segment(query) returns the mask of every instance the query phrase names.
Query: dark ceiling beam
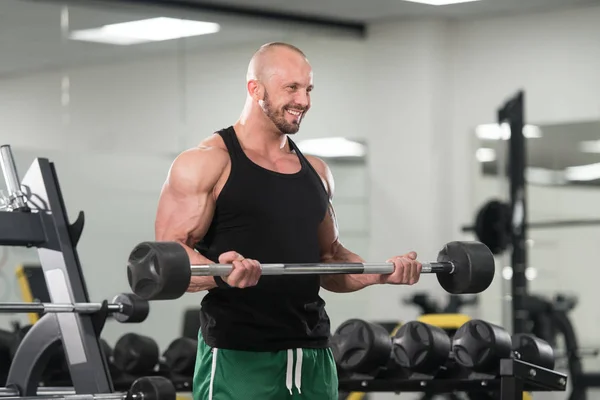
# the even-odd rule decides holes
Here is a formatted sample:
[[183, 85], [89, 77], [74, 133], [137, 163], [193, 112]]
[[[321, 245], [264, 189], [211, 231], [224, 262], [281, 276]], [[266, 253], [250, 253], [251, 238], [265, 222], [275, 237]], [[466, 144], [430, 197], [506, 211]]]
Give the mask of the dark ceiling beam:
[[292, 12], [282, 12], [270, 10], [262, 8], [243, 6], [219, 4], [210, 1], [192, 0], [102, 0], [99, 2], [110, 3], [115, 3], [120, 5], [127, 4], [131, 4], [141, 6], [152, 6], [200, 12], [207, 12], [220, 13], [235, 16], [260, 19], [283, 23], [293, 23], [317, 27], [344, 31], [350, 34], [356, 35], [362, 38], [366, 37], [366, 23], [359, 21], [353, 21]]

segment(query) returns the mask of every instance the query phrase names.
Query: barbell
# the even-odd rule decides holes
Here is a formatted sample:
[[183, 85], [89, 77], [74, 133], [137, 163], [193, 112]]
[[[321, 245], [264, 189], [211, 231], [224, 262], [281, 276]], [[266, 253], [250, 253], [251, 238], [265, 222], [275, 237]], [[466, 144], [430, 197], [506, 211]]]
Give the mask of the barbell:
[[[233, 268], [231, 264], [214, 264], [192, 265], [187, 252], [179, 242], [147, 242], [137, 244], [129, 256], [127, 270], [129, 284], [135, 294], [146, 300], [163, 300], [179, 298], [186, 293], [192, 276], [224, 276], [229, 274]], [[493, 280], [495, 272], [495, 264], [493, 255], [486, 245], [479, 242], [463, 242], [455, 241], [449, 243], [440, 251], [436, 262], [422, 263], [422, 273], [435, 273], [440, 284], [446, 291], [453, 294], [480, 293], [488, 288]], [[261, 264], [262, 275], [339, 274], [388, 274], [394, 272], [394, 263], [323, 263]]]
[[20, 400], [176, 400], [177, 396], [175, 387], [169, 379], [159, 376], [148, 376], [136, 379], [127, 392], [117, 392], [96, 394], [76, 393], [74, 389], [60, 388], [42, 388], [38, 389], [37, 396], [25, 397], [20, 397], [18, 389], [10, 387], [6, 388], [0, 388], [0, 398]]
[[111, 303], [72, 303], [9, 302], [0, 303], [0, 313], [70, 313], [89, 314], [99, 312], [105, 307], [107, 312], [111, 314], [114, 319], [122, 323], [139, 323], [144, 321], [147, 317], [149, 313], [149, 302], [132, 293], [124, 293], [116, 296]]

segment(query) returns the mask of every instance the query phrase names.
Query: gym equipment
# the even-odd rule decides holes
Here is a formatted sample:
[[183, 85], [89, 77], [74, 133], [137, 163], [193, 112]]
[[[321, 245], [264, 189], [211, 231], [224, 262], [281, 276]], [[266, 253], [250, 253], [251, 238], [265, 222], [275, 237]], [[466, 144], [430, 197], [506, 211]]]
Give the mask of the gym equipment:
[[347, 320], [337, 328], [332, 338], [335, 358], [337, 366], [345, 372], [364, 374], [371, 376], [392, 376], [409, 375], [414, 373], [433, 374], [444, 366], [450, 355], [451, 341], [447, 334], [440, 328], [417, 321], [411, 321], [403, 325], [391, 336], [383, 326], [358, 319]]
[[533, 363], [540, 366], [550, 369], [555, 368], [555, 356], [553, 348], [548, 343], [532, 334], [518, 333], [512, 336], [512, 350], [515, 356], [521, 360]]
[[[477, 212], [474, 225], [461, 227], [463, 232], [472, 232], [476, 235], [477, 239], [483, 243], [491, 250], [493, 254], [500, 254], [506, 251], [510, 245], [511, 225], [511, 209], [509, 204], [497, 199], [491, 199], [482, 206]], [[526, 222], [525, 225], [530, 229], [558, 228], [582, 226], [595, 226], [600, 225], [600, 220], [596, 219], [583, 219], [575, 220], [560, 220], [548, 221]]]
[[501, 360], [514, 357], [522, 361], [536, 365], [542, 368], [550, 369], [554, 368], [555, 359], [553, 350], [546, 342], [529, 334], [516, 334], [512, 337], [504, 328], [485, 321], [475, 319], [467, 322], [457, 330], [452, 340], [452, 349], [457, 363], [476, 372], [491, 373], [497, 370]]
[[[492, 365], [491, 358], [496, 361], [495, 367], [485, 373], [479, 372], [458, 363], [451, 350], [451, 340], [443, 329], [416, 321], [412, 321], [400, 327], [391, 339], [384, 327], [358, 319], [351, 319], [340, 325], [332, 338], [332, 347], [338, 370], [340, 393], [348, 394], [347, 400], [372, 392], [415, 392], [426, 393], [424, 398], [431, 399], [436, 394], [464, 392], [472, 399], [522, 400], [530, 397], [526, 392], [566, 391], [567, 375], [522, 360], [510, 354], [505, 358], [488, 357], [484, 355], [485, 362]], [[513, 346], [515, 355], [519, 350], [527, 357], [536, 358], [547, 350], [532, 338], [519, 336], [513, 343], [510, 338], [509, 351]], [[543, 364], [548, 360], [542, 355], [540, 359]], [[464, 341], [468, 341], [468, 335], [463, 335]], [[476, 345], [480, 339], [475, 338]]]
[[[6, 145], [0, 148], [0, 161], [9, 195], [0, 202], [0, 246], [18, 246], [37, 249], [39, 263], [43, 271], [50, 300], [60, 304], [81, 304], [90, 302], [81, 264], [76, 247], [83, 231], [85, 213], [79, 212], [75, 221], [70, 224], [54, 163], [45, 158], [36, 158], [20, 182], [10, 147]], [[104, 354], [100, 335], [109, 315], [107, 301], [100, 310], [94, 313], [60, 312], [46, 313], [28, 330], [14, 353], [6, 381], [6, 386], [15, 389], [19, 397], [36, 396], [38, 388], [43, 381], [46, 368], [56, 350], [60, 348], [64, 354], [63, 358], [75, 393], [81, 395], [112, 396], [114, 389], [109, 364]], [[126, 298], [119, 301], [128, 305]]]
[[[232, 265], [224, 264], [191, 265], [188, 254], [181, 244], [174, 242], [142, 242], [135, 247], [129, 257], [127, 271], [129, 283], [134, 293], [147, 300], [158, 300], [177, 299], [185, 294], [192, 276], [220, 276], [230, 274]], [[422, 273], [436, 273], [440, 285], [449, 293], [478, 293], [487, 289], [494, 279], [495, 267], [493, 255], [486, 246], [478, 242], [449, 242], [439, 253], [437, 262], [423, 263]], [[325, 263], [323, 264], [262, 264], [262, 274], [267, 275], [298, 274], [387, 274], [394, 271], [394, 263]]]
[[422, 314], [454, 314], [459, 313], [462, 307], [476, 305], [478, 304], [478, 299], [476, 296], [470, 297], [459, 295], [449, 295], [447, 302], [443, 307], [426, 292], [418, 292], [412, 296], [402, 300], [402, 304], [407, 305], [414, 305], [420, 308]]
[[186, 337], [181, 337], [171, 342], [163, 354], [164, 363], [169, 372], [189, 377], [193, 376], [195, 365], [198, 344], [197, 340]]
[[0, 303], [0, 313], [78, 313], [82, 314], [89, 313], [96, 313], [105, 308], [107, 312], [112, 313], [112, 317], [116, 320], [123, 323], [136, 323], [143, 322], [147, 317], [149, 313], [149, 305], [148, 301], [140, 298], [134, 294], [124, 293], [115, 297], [112, 302], [107, 304], [99, 303], [75, 303], [71, 304], [49, 303], [28, 303], [22, 302]]
[[341, 324], [334, 333], [332, 338], [334, 358], [338, 367], [345, 371], [369, 375], [373, 374], [379, 369], [385, 366], [389, 363], [392, 352], [392, 342], [388, 331], [380, 325], [372, 323], [359, 319], [350, 319]]
[[[172, 383], [167, 378], [157, 376], [137, 378], [126, 393], [115, 392], [106, 394], [93, 394], [85, 395], [86, 400], [176, 400], [177, 396], [176, 391]], [[29, 397], [20, 397], [19, 390], [8, 388], [2, 388], [0, 391], [0, 397], [13, 397], [17, 400], [82, 400], [82, 395], [66, 388], [41, 388], [37, 391], [35, 396]]]
[[436, 326], [431, 325], [418, 321], [410, 321], [400, 327], [393, 337], [393, 352], [395, 362], [400, 366], [414, 372], [418, 372], [428, 374], [438, 370], [447, 363], [450, 357], [451, 345], [451, 339], [444, 330]]
[[0, 210], [4, 209], [8, 211], [23, 211], [28, 209], [25, 197], [20, 188], [19, 179], [13, 155], [10, 146], [6, 145], [2, 145], [0, 148], [0, 166], [3, 172], [4, 177], [8, 193], [8, 197], [0, 202]]
[[[48, 303], [52, 301], [49, 295], [47, 286], [42, 267], [38, 264], [25, 264], [17, 266], [15, 270], [17, 281], [20, 288], [21, 296], [23, 301], [28, 303], [37, 302]], [[28, 315], [30, 324], [33, 324], [39, 320], [43, 315], [43, 313], [29, 313]]]
[[159, 348], [157, 343], [150, 337], [132, 333], [127, 333], [120, 338], [116, 343], [113, 352], [113, 362], [116, 368], [119, 370], [132, 375], [143, 375], [152, 373], [159, 360]]

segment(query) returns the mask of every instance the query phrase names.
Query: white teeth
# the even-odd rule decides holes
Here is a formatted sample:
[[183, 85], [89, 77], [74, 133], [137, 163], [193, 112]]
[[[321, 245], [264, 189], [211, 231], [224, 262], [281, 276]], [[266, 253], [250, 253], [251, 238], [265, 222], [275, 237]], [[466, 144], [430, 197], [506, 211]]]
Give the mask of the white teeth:
[[289, 113], [295, 116], [297, 116], [301, 115], [301, 112], [297, 111], [289, 110], [287, 110]]

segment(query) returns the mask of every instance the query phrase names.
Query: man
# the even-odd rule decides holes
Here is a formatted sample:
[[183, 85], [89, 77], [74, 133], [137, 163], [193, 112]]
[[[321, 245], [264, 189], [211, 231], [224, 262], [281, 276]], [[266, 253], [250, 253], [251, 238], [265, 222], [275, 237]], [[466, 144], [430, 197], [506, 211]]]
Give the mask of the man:
[[288, 136], [298, 132], [302, 120], [309, 109], [313, 80], [312, 69], [304, 54], [295, 47], [281, 42], [263, 45], [253, 56], [247, 71], [247, 97], [241, 116], [234, 126], [219, 131], [203, 141], [198, 147], [182, 152], [173, 163], [161, 194], [156, 219], [156, 241], [179, 241], [189, 254], [192, 264], [222, 263], [233, 264], [233, 271], [226, 277], [193, 277], [188, 292], [208, 291], [203, 298], [194, 386], [194, 400], [277, 400], [286, 399], [337, 400], [338, 383], [335, 364], [329, 344], [330, 322], [319, 294], [320, 287], [335, 292], [353, 292], [375, 284], [415, 284], [419, 279], [421, 267], [414, 253], [392, 258], [396, 270], [390, 275], [307, 275], [261, 276], [260, 263], [364, 262], [361, 258], [344, 247], [339, 240], [334, 211], [331, 202], [334, 190], [334, 181], [328, 166], [320, 159], [302, 154]]

